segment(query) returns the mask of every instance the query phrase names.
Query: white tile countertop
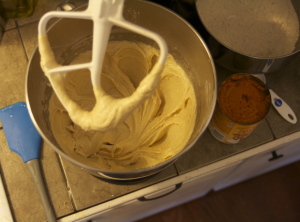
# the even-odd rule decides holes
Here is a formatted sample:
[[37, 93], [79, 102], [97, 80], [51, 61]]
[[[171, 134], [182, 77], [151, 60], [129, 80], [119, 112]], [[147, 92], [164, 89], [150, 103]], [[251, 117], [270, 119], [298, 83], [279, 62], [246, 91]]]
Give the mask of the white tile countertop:
[[[249, 150], [263, 144], [268, 143], [297, 132], [300, 130], [300, 120], [295, 124], [288, 123], [278, 114], [276, 110], [272, 107], [267, 117], [251, 135], [242, 143], [234, 145], [227, 145], [215, 140], [208, 130], [202, 136], [192, 149], [182, 156], [173, 164], [161, 172], [137, 183], [129, 182], [112, 183], [108, 181], [101, 180], [76, 167], [56, 154], [47, 144], [43, 144], [40, 161], [45, 181], [57, 218], [61, 218], [81, 211], [120, 197], [126, 194], [143, 189], [159, 182], [178, 177], [187, 172], [204, 167], [209, 164]], [[0, 44], [0, 75], [1, 81], [0, 86], [0, 108], [7, 106], [20, 101], [25, 101], [25, 81], [28, 62], [37, 45], [37, 27], [39, 18], [47, 11], [54, 10], [61, 1], [57, 0], [50, 1], [40, 0], [33, 16], [26, 18], [8, 21], [5, 32]], [[45, 221], [46, 219], [36, 188], [26, 167], [19, 156], [8, 148], [4, 133], [1, 126], [0, 131], [0, 173], [14, 220], [19, 222], [36, 221]], [[282, 97], [291, 107], [299, 120], [300, 116], [300, 54], [298, 53], [287, 66], [273, 73], [267, 74], [267, 81], [274, 91]], [[219, 83], [232, 73], [217, 66], [217, 74]], [[87, 2], [86, 0], [74, 1], [78, 6]]]

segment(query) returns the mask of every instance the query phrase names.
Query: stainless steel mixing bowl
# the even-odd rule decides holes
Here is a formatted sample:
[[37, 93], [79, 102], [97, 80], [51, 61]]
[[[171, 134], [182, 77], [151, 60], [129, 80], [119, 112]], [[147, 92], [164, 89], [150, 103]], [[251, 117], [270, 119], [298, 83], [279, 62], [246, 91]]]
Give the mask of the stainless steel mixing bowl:
[[[212, 115], [215, 106], [216, 98], [216, 75], [213, 61], [209, 52], [202, 39], [189, 24], [175, 14], [168, 10], [155, 4], [144, 1], [132, 0], [126, 0], [124, 10], [124, 18], [159, 34], [164, 38], [167, 43], [170, 52], [186, 71], [188, 76], [193, 84], [196, 93], [197, 105], [197, 114], [195, 127], [187, 146], [182, 151], [171, 158], [154, 166], [133, 171], [110, 171], [91, 167], [83, 164], [69, 157], [58, 144], [52, 133], [49, 120], [49, 113], [48, 109], [50, 97], [53, 91], [40, 67], [40, 55], [38, 49], [34, 52], [27, 70], [26, 95], [28, 109], [31, 117], [36, 127], [43, 138], [57, 153], [69, 161], [83, 169], [87, 170], [94, 175], [105, 178], [121, 180], [135, 179], [148, 176], [158, 172], [170, 165], [180, 156], [191, 148], [207, 127]], [[81, 20], [61, 19], [52, 26], [48, 33], [49, 40], [58, 59], [61, 63], [68, 64], [77, 53], [91, 48], [92, 22], [87, 20]], [[112, 30], [111, 40], [120, 40], [141, 41], [150, 44], [154, 43], [145, 38], [117, 27]]]
[[[208, 46], [216, 64], [218, 64], [234, 73], [248, 73], [252, 74], [263, 73], [271, 73], [280, 69], [286, 66], [292, 60], [296, 57], [300, 50], [300, 35], [295, 45], [295, 49], [289, 54], [275, 57], [258, 57], [252, 56], [246, 51], [238, 51], [233, 47], [228, 47], [228, 42], [223, 42], [215, 36], [216, 33], [212, 32], [205, 22], [203, 20], [199, 3], [206, 0], [196, 0], [195, 6], [198, 12], [199, 17], [203, 25], [210, 35], [208, 38]], [[300, 21], [300, 1], [296, 0], [291, 0], [291, 1]], [[216, 13], [221, 13], [217, 11], [210, 11], [212, 17]], [[270, 20], [273, 18], [268, 18], [269, 15], [266, 15], [266, 20]], [[223, 10], [233, 10], [229, 7]], [[233, 1], [230, 0], [225, 0], [229, 3]], [[236, 38], [233, 34], [232, 39]], [[241, 18], [242, 21], [245, 18]], [[224, 27], [224, 32], [226, 31]]]

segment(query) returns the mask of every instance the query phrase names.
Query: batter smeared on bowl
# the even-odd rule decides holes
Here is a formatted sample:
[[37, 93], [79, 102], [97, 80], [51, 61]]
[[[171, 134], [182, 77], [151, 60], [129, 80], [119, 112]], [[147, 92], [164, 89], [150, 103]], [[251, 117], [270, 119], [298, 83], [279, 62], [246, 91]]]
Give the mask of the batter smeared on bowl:
[[[61, 148], [70, 156], [78, 161], [90, 166], [111, 170], [131, 170], [144, 168], [155, 165], [175, 155], [183, 149], [188, 142], [194, 127], [196, 115], [196, 102], [194, 90], [185, 72], [176, 62], [172, 56], [168, 55], [159, 87], [150, 98], [142, 104], [121, 124], [112, 130], [105, 132], [85, 131], [71, 121], [69, 115], [59, 101], [55, 94], [52, 95], [49, 108], [50, 112], [51, 127], [54, 135]], [[122, 98], [131, 95], [142, 80], [149, 72], [155, 63], [160, 51], [146, 44], [122, 41], [109, 43], [101, 77], [101, 83], [104, 90], [115, 98]], [[64, 86], [72, 100], [79, 104], [82, 109], [91, 110], [95, 103], [95, 98], [91, 84], [89, 72], [85, 70], [78, 70], [67, 74]], [[86, 52], [78, 55], [72, 63], [81, 63], [91, 58], [91, 52]]]

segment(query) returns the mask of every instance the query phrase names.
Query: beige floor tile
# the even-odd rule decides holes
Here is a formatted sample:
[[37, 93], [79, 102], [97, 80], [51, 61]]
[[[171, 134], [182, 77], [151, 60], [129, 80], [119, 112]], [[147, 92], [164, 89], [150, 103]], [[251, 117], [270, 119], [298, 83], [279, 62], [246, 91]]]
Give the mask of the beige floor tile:
[[79, 168], [63, 158], [61, 158], [66, 177], [68, 182], [75, 206], [76, 210], [81, 210], [92, 206], [121, 196], [150, 185], [161, 181], [167, 178], [170, 178], [176, 176], [176, 172], [173, 165], [172, 165], [161, 172], [153, 176], [140, 181], [135, 183], [130, 181], [126, 182], [109, 182], [95, 177], [90, 174], [86, 171]]
[[38, 21], [31, 23], [26, 25], [19, 28], [22, 40], [23, 40], [25, 50], [28, 58], [32, 58], [31, 57], [38, 43], [37, 40], [38, 32], [37, 27], [38, 29]]
[[9, 19], [6, 24], [5, 29], [6, 30], [8, 30], [16, 27], [16, 23], [14, 19]]
[[4, 107], [17, 102], [21, 101], [25, 101], [25, 78], [27, 65], [27, 61], [21, 40], [17, 29], [13, 29], [4, 33], [4, 35], [0, 45], [0, 76], [1, 82], [0, 93], [1, 97], [0, 104], [0, 108]]

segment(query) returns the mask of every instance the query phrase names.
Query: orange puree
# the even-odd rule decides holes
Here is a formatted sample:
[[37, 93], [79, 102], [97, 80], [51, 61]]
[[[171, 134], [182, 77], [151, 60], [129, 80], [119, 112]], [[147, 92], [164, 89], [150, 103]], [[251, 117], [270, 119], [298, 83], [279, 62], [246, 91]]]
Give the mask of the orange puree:
[[225, 81], [222, 84], [219, 89], [218, 96], [218, 103], [220, 108], [225, 115], [232, 121], [239, 124], [248, 125], [256, 123], [263, 119], [265, 117], [269, 110], [271, 100], [269, 92], [265, 85], [256, 78], [248, 74], [235, 74], [230, 77]]

